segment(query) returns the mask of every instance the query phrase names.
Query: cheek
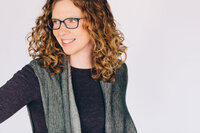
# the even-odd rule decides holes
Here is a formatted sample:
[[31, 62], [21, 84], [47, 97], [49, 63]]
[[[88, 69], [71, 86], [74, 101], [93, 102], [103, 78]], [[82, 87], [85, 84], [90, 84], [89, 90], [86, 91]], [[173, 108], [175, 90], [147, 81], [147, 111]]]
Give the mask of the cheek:
[[80, 42], [78, 43], [87, 43], [89, 40], [89, 34], [85, 31], [81, 31], [83, 32], [79, 32], [81, 33], [76, 35], [78, 36], [76, 36], [78, 40], [76, 40]]
[[85, 40], [88, 41], [90, 40], [90, 36], [88, 32], [86, 30], [84, 36], [85, 34]]
[[54, 30], [53, 33], [53, 34], [57, 40], [58, 42], [58, 31]]
[[78, 32], [76, 32], [79, 38], [81, 38], [83, 40], [88, 40], [90, 37], [89, 33], [84, 29], [82, 27], [81, 30], [80, 28]]

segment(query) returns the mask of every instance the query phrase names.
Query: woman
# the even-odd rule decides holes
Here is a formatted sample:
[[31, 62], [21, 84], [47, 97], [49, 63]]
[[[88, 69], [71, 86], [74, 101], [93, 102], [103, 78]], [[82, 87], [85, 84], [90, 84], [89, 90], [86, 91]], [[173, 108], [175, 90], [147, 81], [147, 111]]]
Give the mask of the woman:
[[[125, 63], [126, 57], [126, 48], [122, 43], [124, 39], [121, 32], [117, 30], [109, 5], [106, 0], [48, 0], [43, 8], [43, 15], [38, 18], [31, 34], [28, 39], [29, 41], [29, 53], [34, 59], [21, 70], [14, 75], [5, 85], [0, 88], [0, 104], [2, 108], [0, 111], [0, 121], [1, 123], [25, 105], [27, 105], [34, 133], [112, 133], [136, 133], [137, 131], [126, 106], [125, 97], [127, 82], [127, 67]], [[125, 60], [121, 57], [124, 52]]]

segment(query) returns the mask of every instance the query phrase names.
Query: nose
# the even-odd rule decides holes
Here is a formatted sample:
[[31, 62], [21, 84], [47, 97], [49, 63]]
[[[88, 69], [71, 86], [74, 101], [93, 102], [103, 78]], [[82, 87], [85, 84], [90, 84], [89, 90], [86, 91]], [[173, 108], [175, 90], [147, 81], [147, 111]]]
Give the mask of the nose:
[[71, 33], [70, 32], [70, 30], [66, 28], [65, 24], [63, 23], [62, 22], [59, 30], [60, 37], [61, 36]]

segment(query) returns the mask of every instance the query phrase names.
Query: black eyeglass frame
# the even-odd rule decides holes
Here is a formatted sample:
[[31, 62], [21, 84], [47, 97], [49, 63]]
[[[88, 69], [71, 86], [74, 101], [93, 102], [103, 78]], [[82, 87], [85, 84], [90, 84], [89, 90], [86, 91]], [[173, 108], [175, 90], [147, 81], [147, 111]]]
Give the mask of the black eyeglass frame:
[[[79, 20], [81, 19], [85, 19], [83, 18], [67, 18], [63, 20], [55, 19], [48, 19], [46, 22], [48, 26], [51, 30], [56, 30], [60, 29], [62, 23], [64, 23], [65, 27], [68, 29], [74, 29], [78, 28], [79, 24]], [[77, 26], [74, 28], [69, 28], [65, 22], [65, 20], [67, 20], [68, 19], [76, 19], [77, 21]], [[50, 20], [58, 20], [60, 23], [59, 27], [55, 29], [53, 27], [52, 29], [49, 23]]]

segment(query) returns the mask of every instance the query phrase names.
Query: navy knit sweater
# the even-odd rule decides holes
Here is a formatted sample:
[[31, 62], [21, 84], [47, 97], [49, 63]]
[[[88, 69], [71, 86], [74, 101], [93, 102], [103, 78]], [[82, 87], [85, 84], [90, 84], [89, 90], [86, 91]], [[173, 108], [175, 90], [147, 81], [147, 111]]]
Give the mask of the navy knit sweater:
[[[33, 120], [33, 125], [35, 129], [34, 133], [48, 133], [47, 127], [45, 122], [44, 111], [42, 104], [39, 83], [37, 78], [31, 66], [27, 65], [21, 69], [23, 70], [18, 71], [7, 83], [0, 88], [0, 124], [7, 119], [24, 106], [27, 105], [30, 109], [30, 114]], [[99, 82], [92, 79], [91, 76], [90, 69], [82, 69], [71, 67], [72, 73], [72, 82], [75, 98], [75, 99], [79, 114], [81, 123], [81, 127], [82, 133], [105, 133], [105, 114], [103, 97], [101, 89]]]

